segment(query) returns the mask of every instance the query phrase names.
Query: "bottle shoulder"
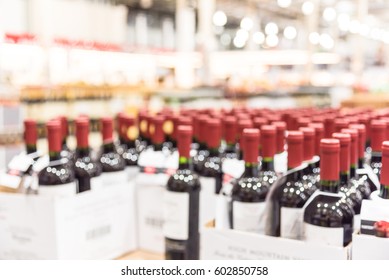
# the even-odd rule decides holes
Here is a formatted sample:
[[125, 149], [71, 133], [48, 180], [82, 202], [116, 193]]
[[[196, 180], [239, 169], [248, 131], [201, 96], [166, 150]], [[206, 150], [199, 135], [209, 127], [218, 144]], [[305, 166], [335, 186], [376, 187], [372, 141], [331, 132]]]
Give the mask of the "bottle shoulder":
[[109, 172], [120, 171], [124, 170], [125, 166], [125, 162], [121, 155], [115, 152], [109, 152], [107, 153], [102, 153], [100, 157], [100, 164], [101, 162], [103, 172]]
[[208, 156], [203, 162], [202, 164], [198, 166], [198, 172], [201, 176], [210, 177], [215, 177], [221, 174], [222, 172], [222, 160], [220, 157], [216, 156], [212, 157]]
[[280, 205], [284, 207], [297, 208], [302, 208], [308, 200], [309, 199], [311, 195], [308, 191], [308, 187], [307, 187], [305, 182], [303, 181], [287, 181], [287, 182], [282, 185], [281, 184], [280, 197]]
[[189, 169], [178, 169], [175, 173], [169, 177], [167, 184], [167, 189], [171, 191], [182, 192], [188, 192], [199, 191], [201, 187], [200, 182], [198, 175]]
[[84, 176], [95, 177], [100, 175], [102, 171], [101, 169], [102, 169], [101, 165], [99, 162], [95, 161], [89, 156], [84, 156], [86, 157], [78, 157], [75, 162], [75, 173], [76, 177], [80, 177]]
[[264, 180], [263, 178], [257, 177], [243, 177], [233, 182], [232, 193], [232, 199], [237, 201], [248, 202], [260, 202], [265, 201], [271, 185], [268, 180]]
[[38, 180], [40, 185], [58, 185], [70, 183], [74, 182], [75, 178], [75, 176], [74, 171], [70, 168], [69, 167], [65, 161], [66, 160], [61, 160], [54, 163], [51, 163], [46, 167], [39, 172], [38, 176]]
[[123, 157], [125, 161], [127, 166], [133, 166], [137, 165], [137, 162], [139, 157], [139, 153], [136, 148], [128, 148], [130, 149], [127, 149], [123, 152], [122, 157]]

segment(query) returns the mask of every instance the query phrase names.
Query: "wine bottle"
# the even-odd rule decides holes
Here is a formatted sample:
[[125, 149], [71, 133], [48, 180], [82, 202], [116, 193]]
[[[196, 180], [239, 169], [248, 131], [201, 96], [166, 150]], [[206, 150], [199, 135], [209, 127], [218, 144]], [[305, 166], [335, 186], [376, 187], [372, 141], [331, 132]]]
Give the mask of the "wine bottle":
[[85, 118], [77, 118], [76, 121], [76, 131], [77, 147], [75, 155], [75, 176], [78, 181], [78, 192], [82, 192], [90, 190], [102, 188], [102, 181], [100, 176], [102, 172], [102, 168], [100, 163], [93, 160], [90, 153], [89, 143], [88, 139], [89, 133], [89, 120]]
[[48, 121], [46, 125], [48, 138], [49, 156], [50, 161], [48, 166], [40, 171], [38, 175], [39, 188], [38, 190], [39, 194], [54, 196], [71, 196], [77, 194], [77, 189], [74, 172], [69, 166], [67, 158], [62, 158], [60, 153], [62, 148], [62, 136], [61, 125], [58, 120]]
[[38, 136], [37, 135], [37, 125], [35, 120], [29, 119], [25, 119], [24, 122], [24, 137], [26, 153], [27, 155], [34, 154], [37, 152], [37, 147], [36, 145]]
[[[238, 155], [238, 159], [243, 160], [244, 156], [243, 155], [244, 151], [243, 147], [242, 136], [244, 129], [249, 128], [253, 128], [253, 124], [251, 120], [248, 119], [238, 120], [238, 130], [237, 139], [239, 146]], [[257, 150], [259, 147], [258, 145]]]
[[381, 185], [378, 196], [382, 199], [389, 199], [389, 141], [384, 141], [382, 145], [382, 163], [381, 176], [380, 181]]
[[67, 118], [64, 116], [60, 116], [59, 119], [61, 127], [62, 140], [61, 147], [61, 156], [68, 159], [68, 163], [70, 168], [74, 168], [74, 152], [70, 150], [67, 144], [67, 140], [69, 132], [69, 127]]
[[278, 227], [276, 230], [276, 236], [293, 239], [302, 239], [303, 233], [303, 216], [304, 212], [303, 207], [316, 189], [316, 187], [304, 178], [304, 169], [302, 165], [303, 161], [304, 150], [303, 146], [304, 136], [302, 131], [289, 131], [287, 136], [288, 154], [288, 172], [284, 181], [285, 182], [278, 187], [280, 210], [276, 209], [276, 211], [280, 217], [280, 222]]
[[135, 122], [135, 118], [127, 115], [122, 115], [123, 129], [122, 133], [123, 149], [124, 147], [122, 157], [124, 158], [127, 167], [137, 167], [137, 163], [139, 156], [140, 150], [138, 149], [137, 140], [139, 136], [139, 132]]
[[111, 117], [104, 117], [101, 119], [102, 133], [103, 143], [102, 148], [102, 152], [99, 159], [102, 166], [102, 170], [104, 174], [104, 179], [103, 177], [104, 185], [107, 181], [108, 183], [119, 182], [123, 178], [121, 174], [124, 172], [125, 162], [122, 156], [118, 153], [114, 144], [113, 135], [113, 121]]
[[312, 187], [308, 189], [309, 196], [313, 194], [314, 191], [316, 191], [319, 180], [319, 173], [320, 171], [318, 167], [318, 158], [315, 158], [315, 129], [310, 127], [300, 127], [299, 131], [300, 130], [303, 134], [303, 160], [306, 166], [303, 170], [304, 176], [304, 180], [305, 180], [311, 183]]
[[224, 156], [227, 159], [233, 159], [237, 158], [236, 140], [237, 130], [237, 121], [235, 117], [229, 116], [224, 119], [224, 122], [225, 132], [224, 139], [225, 143]]
[[331, 138], [333, 133], [335, 132], [335, 124], [334, 122], [335, 120], [333, 115], [326, 115], [324, 119], [324, 137], [329, 138]]
[[261, 164], [259, 174], [260, 181], [269, 188], [274, 183], [277, 178], [274, 168], [274, 157], [276, 150], [276, 127], [272, 125], [264, 125], [261, 127], [260, 134], [261, 160]]
[[336, 120], [335, 118], [334, 124], [335, 128], [335, 132], [341, 132], [341, 130], [348, 127], [349, 126], [349, 122], [348, 119], [342, 118], [337, 118]]
[[[386, 131], [386, 126], [385, 122], [378, 120], [373, 120], [371, 121], [370, 130], [371, 136], [370, 140], [371, 146], [371, 156], [370, 165], [374, 173], [375, 174], [376, 174], [378, 178], [380, 178], [381, 170], [381, 165], [382, 153], [381, 149], [382, 147], [382, 143], [385, 139]], [[373, 192], [377, 189], [372, 189]]]
[[351, 160], [350, 154], [351, 138], [350, 134], [344, 133], [334, 133], [332, 138], [338, 139], [340, 143], [340, 179], [339, 192], [345, 195], [346, 200], [353, 209], [354, 213], [354, 221], [356, 224], [359, 220], [359, 216], [361, 208], [362, 200], [362, 195], [359, 190], [357, 190], [355, 182], [350, 180], [350, 158]]
[[199, 243], [200, 239], [199, 230], [199, 201], [201, 185], [197, 174], [193, 172], [190, 154], [190, 148], [192, 140], [192, 128], [187, 126], [179, 126], [177, 130], [177, 141], [179, 156], [179, 167], [175, 174], [170, 177], [167, 183], [167, 189], [164, 196], [164, 221], [163, 230], [165, 238], [165, 258], [168, 260], [195, 260], [199, 259]]
[[245, 171], [241, 177], [233, 183], [231, 198], [230, 215], [230, 223], [232, 228], [238, 230], [265, 234], [265, 209], [266, 205], [265, 201], [269, 190], [269, 185], [264, 183], [263, 178], [259, 178], [258, 153], [260, 134], [258, 129], [244, 129], [241, 139], [244, 150]]
[[207, 122], [209, 118], [208, 115], [200, 115], [199, 120], [199, 126], [198, 128], [199, 132], [198, 139], [199, 143], [198, 150], [197, 154], [195, 155], [193, 159], [194, 169], [198, 173], [204, 161], [207, 157], [209, 153], [207, 145]]
[[345, 200], [343, 195], [339, 194], [340, 153], [340, 143], [338, 139], [331, 139], [325, 138], [321, 140], [320, 146], [321, 152], [320, 156], [321, 160], [320, 173], [320, 191], [315, 193], [306, 207], [304, 211], [304, 236], [306, 241], [321, 244], [336, 246], [346, 246], [351, 242], [353, 230], [353, 217], [354, 213], [352, 209]]

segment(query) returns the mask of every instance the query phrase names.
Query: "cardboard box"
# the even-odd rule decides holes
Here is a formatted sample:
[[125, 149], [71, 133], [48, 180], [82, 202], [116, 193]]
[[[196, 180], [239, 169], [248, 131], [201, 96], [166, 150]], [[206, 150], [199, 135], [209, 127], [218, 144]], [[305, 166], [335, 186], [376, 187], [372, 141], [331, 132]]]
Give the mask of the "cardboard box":
[[370, 235], [358, 234], [354, 234], [353, 237], [352, 260], [389, 260], [389, 238], [383, 238]]
[[348, 260], [351, 256], [351, 245], [344, 247], [338, 247], [318, 245], [301, 241], [250, 233], [234, 230], [221, 230], [213, 228], [204, 228], [201, 232], [200, 258], [206, 260], [267, 260], [304, 259], [317, 260], [321, 259], [334, 260]]
[[0, 193], [0, 259], [113, 259], [137, 248], [136, 234], [135, 206], [132, 202], [134, 197], [134, 189], [126, 185], [122, 185], [95, 191], [84, 192], [72, 197], [61, 198], [39, 195], [10, 194]]

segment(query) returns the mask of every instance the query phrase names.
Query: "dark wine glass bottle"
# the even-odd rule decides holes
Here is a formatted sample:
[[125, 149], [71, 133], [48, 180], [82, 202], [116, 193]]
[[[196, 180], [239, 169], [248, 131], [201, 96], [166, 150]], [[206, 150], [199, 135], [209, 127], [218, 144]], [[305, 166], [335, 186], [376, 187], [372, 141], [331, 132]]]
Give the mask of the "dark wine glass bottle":
[[190, 148], [192, 140], [192, 128], [188, 126], [179, 126], [177, 130], [177, 141], [179, 156], [179, 167], [175, 174], [170, 177], [167, 183], [167, 190], [164, 197], [164, 212], [165, 222], [163, 228], [165, 239], [165, 258], [168, 260], [195, 260], [199, 259], [200, 240], [199, 227], [199, 201], [201, 185], [197, 174], [193, 172], [192, 164], [190, 154]]
[[199, 124], [198, 131], [199, 129], [199, 137], [198, 135], [199, 147], [197, 153], [193, 158], [194, 170], [198, 173], [205, 160], [209, 154], [209, 151], [207, 145], [207, 122], [209, 118], [207, 115], [201, 115], [198, 120]]
[[382, 145], [382, 163], [381, 176], [380, 181], [381, 185], [378, 196], [383, 199], [389, 200], [389, 141], [384, 141]]
[[265, 211], [266, 205], [265, 201], [269, 190], [269, 185], [263, 183], [263, 178], [259, 178], [258, 155], [259, 155], [258, 151], [260, 134], [258, 129], [244, 129], [241, 138], [244, 150], [245, 171], [241, 177], [233, 183], [231, 198], [230, 212], [230, 224], [233, 229], [250, 232], [259, 233], [265, 233]]
[[276, 150], [276, 127], [272, 125], [262, 125], [260, 132], [260, 141], [261, 165], [259, 171], [259, 177], [263, 185], [266, 185], [269, 189], [278, 177], [274, 169], [274, 157]]
[[[375, 174], [376, 174], [379, 179], [380, 177], [381, 171], [382, 147], [382, 143], [385, 139], [386, 133], [386, 124], [384, 121], [378, 120], [372, 120], [371, 122], [370, 129], [371, 137], [370, 141], [371, 145], [371, 155], [370, 166]], [[377, 189], [372, 189], [373, 192]]]
[[303, 134], [303, 144], [304, 148], [303, 153], [303, 159], [306, 166], [303, 171], [305, 180], [311, 183], [313, 187], [309, 188], [310, 196], [317, 189], [317, 185], [319, 182], [319, 170], [317, 162], [319, 158], [315, 158], [315, 129], [311, 127], [302, 127], [299, 129]]
[[70, 149], [67, 144], [67, 140], [69, 133], [69, 126], [67, 118], [64, 116], [60, 116], [59, 119], [61, 126], [62, 141], [61, 146], [61, 153], [60, 153], [62, 157], [68, 159], [68, 163], [70, 168], [74, 168], [74, 152], [70, 150]]
[[224, 158], [229, 159], [236, 159], [237, 157], [236, 141], [237, 129], [237, 121], [235, 117], [231, 116], [227, 116], [224, 120], [223, 122], [224, 128], [224, 138], [225, 146], [223, 156], [224, 154]]
[[331, 139], [325, 138], [321, 140], [320, 147], [321, 151], [320, 155], [321, 159], [320, 174], [320, 192], [316, 192], [306, 207], [304, 213], [304, 235], [306, 241], [324, 245], [341, 246], [346, 246], [351, 242], [353, 230], [353, 219], [354, 213], [352, 209], [344, 199], [343, 195], [339, 194], [340, 151], [340, 143], [338, 139]]
[[76, 131], [77, 147], [75, 155], [75, 176], [78, 181], [78, 192], [82, 192], [90, 190], [102, 188], [102, 182], [100, 176], [102, 172], [102, 168], [100, 163], [92, 159], [88, 140], [89, 134], [89, 120], [85, 118], [79, 118], [75, 120], [76, 127]]
[[48, 138], [49, 156], [50, 161], [48, 166], [40, 171], [38, 175], [39, 188], [38, 190], [39, 194], [55, 196], [71, 196], [77, 194], [77, 188], [73, 169], [69, 167], [68, 160], [67, 158], [62, 158], [60, 152], [61, 154], [62, 135], [60, 122], [58, 120], [48, 121], [46, 125]]
[[27, 156], [31, 158], [32, 160], [32, 164], [25, 170], [24, 174], [28, 174], [32, 175], [33, 171], [33, 164], [40, 158], [40, 154], [37, 151], [37, 138], [38, 140], [37, 126], [36, 121], [31, 119], [25, 119], [24, 122], [24, 135], [25, 147]]
[[127, 168], [128, 167], [136, 167], [139, 156], [140, 151], [136, 148], [138, 147], [136, 143], [137, 140], [139, 135], [138, 129], [136, 126], [135, 118], [132, 117], [127, 115], [122, 115], [123, 121], [123, 133], [122, 131], [123, 136], [122, 136], [124, 144], [124, 146], [123, 144], [124, 150], [122, 155], [126, 163]]

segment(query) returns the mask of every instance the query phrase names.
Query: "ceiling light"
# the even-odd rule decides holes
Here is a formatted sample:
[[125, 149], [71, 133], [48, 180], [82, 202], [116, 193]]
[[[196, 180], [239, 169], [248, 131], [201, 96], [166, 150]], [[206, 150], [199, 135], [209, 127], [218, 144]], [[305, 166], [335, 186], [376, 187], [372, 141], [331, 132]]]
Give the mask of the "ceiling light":
[[325, 21], [330, 22], [334, 21], [336, 18], [336, 11], [335, 9], [331, 7], [328, 7], [324, 9], [323, 13], [323, 17]]
[[246, 40], [244, 40], [241, 38], [237, 36], [236, 36], [233, 41], [234, 46], [237, 48], [243, 48], [245, 46], [246, 42]]
[[365, 37], [369, 35], [370, 31], [370, 27], [366, 24], [361, 24], [359, 28], [359, 32], [358, 32], [361, 36], [365, 36]]
[[227, 22], [227, 18], [226, 14], [222, 11], [218, 10], [220, 11], [216, 11], [213, 16], [213, 24], [216, 26], [224, 26]]
[[291, 26], [287, 26], [284, 30], [284, 32], [283, 33], [285, 38], [291, 40], [295, 39], [297, 35], [297, 31], [295, 27]]
[[352, 20], [350, 23], [349, 27], [349, 31], [354, 34], [357, 34], [359, 31], [360, 25], [359, 21], [355, 20]]
[[248, 17], [244, 17], [241, 21], [240, 23], [240, 27], [243, 29], [247, 30], [251, 30], [253, 27], [253, 21], [252, 19]]
[[291, 4], [291, 0], [277, 0], [277, 2], [278, 6], [282, 8], [286, 8], [290, 6]]
[[270, 47], [274, 47], [278, 45], [279, 40], [277, 35], [271, 34], [266, 37], [266, 45]]
[[269, 22], [265, 27], [265, 33], [268, 35], [274, 35], [278, 34], [278, 28], [277, 24], [273, 22]]
[[337, 18], [338, 25], [340, 30], [343, 31], [347, 31], [349, 30], [350, 22], [350, 16], [347, 14], [339, 14]]
[[254, 43], [259, 45], [264, 43], [265, 39], [265, 36], [263, 32], [255, 32], [253, 35], [253, 41]]
[[309, 34], [309, 40], [311, 44], [315, 45], [319, 44], [320, 40], [320, 36], [317, 32], [313, 32]]
[[236, 33], [236, 37], [237, 37], [243, 40], [243, 41], [247, 41], [249, 37], [249, 32], [247, 30], [243, 29], [239, 29]]
[[323, 48], [328, 49], [332, 49], [334, 46], [334, 41], [330, 35], [325, 33], [320, 35], [320, 44]]
[[313, 3], [309, 1], [305, 1], [302, 6], [302, 11], [304, 15], [309, 15], [313, 13], [314, 9], [314, 5]]

